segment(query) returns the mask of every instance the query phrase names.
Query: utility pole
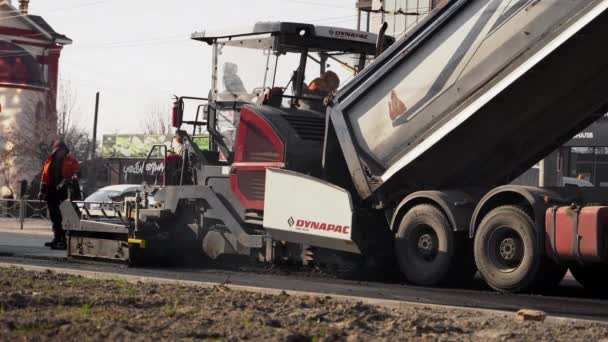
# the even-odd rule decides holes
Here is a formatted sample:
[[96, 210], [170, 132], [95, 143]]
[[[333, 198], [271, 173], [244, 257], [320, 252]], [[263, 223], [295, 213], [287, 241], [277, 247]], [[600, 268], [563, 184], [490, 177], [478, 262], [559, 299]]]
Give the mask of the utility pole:
[[98, 116], [99, 108], [100, 93], [98, 91], [96, 94], [95, 110], [94, 115], [94, 121], [92, 137], [92, 145], [91, 149], [90, 160], [95, 159], [96, 155], [96, 145]]
[[88, 160], [87, 175], [87, 192], [91, 193], [97, 189], [96, 183], [97, 179], [97, 174], [96, 170], [98, 170], [97, 166], [96, 155], [97, 133], [97, 128], [99, 108], [100, 93], [96, 92], [96, 97], [93, 129], [89, 162]]

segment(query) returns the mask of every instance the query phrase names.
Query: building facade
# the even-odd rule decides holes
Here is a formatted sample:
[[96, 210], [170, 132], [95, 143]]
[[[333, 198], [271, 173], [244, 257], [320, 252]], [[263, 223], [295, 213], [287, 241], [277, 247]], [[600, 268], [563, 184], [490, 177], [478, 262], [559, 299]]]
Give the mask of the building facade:
[[366, 29], [372, 32], [378, 32], [382, 24], [386, 22], [388, 26], [386, 34], [393, 36], [398, 39], [414, 26], [421, 21], [435, 8], [448, 0], [358, 0], [357, 7], [360, 12], [358, 25], [360, 29]]
[[56, 136], [57, 126], [57, 117], [56, 108], [59, 66], [59, 60], [63, 47], [72, 43], [69, 38], [54, 31], [50, 25], [40, 16], [32, 15], [27, 12], [28, 1], [22, 1], [19, 9], [11, 1], [4, 0], [0, 2], [0, 195], [6, 197], [14, 195], [16, 184], [23, 180], [31, 182], [40, 171], [42, 159], [47, 152], [52, 141]]
[[577, 178], [588, 181], [595, 186], [602, 187], [608, 187], [608, 114], [606, 114], [559, 149], [556, 163], [558, 171], [561, 171], [565, 177]]

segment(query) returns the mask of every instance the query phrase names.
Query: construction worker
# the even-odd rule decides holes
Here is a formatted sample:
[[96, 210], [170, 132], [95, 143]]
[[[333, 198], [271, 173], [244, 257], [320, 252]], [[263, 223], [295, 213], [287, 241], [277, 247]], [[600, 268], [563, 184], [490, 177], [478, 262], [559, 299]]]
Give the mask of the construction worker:
[[80, 175], [80, 167], [78, 162], [73, 156], [69, 154], [69, 149], [63, 141], [58, 140], [53, 143], [51, 156], [45, 161], [41, 177], [39, 199], [47, 202], [48, 209], [51, 220], [54, 237], [52, 241], [45, 243], [45, 246], [55, 249], [66, 250], [66, 241], [65, 232], [62, 226], [62, 218], [60, 210], [60, 204], [68, 198], [68, 188], [76, 182]]
[[329, 94], [334, 92], [338, 89], [340, 84], [340, 80], [337, 74], [332, 71], [326, 71], [320, 77], [315, 79], [309, 84], [308, 89], [309, 91], [316, 92], [325, 93]]
[[226, 62], [223, 67], [223, 73], [222, 78], [225, 90], [224, 92], [229, 94], [235, 99], [239, 97], [239, 95], [248, 94], [246, 89], [242, 80], [238, 74], [238, 65], [230, 62]]
[[165, 161], [165, 165], [166, 185], [180, 185], [181, 167], [184, 149], [183, 142], [181, 137], [177, 136], [172, 140], [170, 149], [167, 151], [167, 155]]

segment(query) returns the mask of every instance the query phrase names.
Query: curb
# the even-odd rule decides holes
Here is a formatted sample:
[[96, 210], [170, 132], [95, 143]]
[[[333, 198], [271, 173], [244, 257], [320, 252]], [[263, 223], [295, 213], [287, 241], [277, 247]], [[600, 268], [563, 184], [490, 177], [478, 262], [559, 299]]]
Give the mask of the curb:
[[38, 227], [32, 228], [26, 227], [22, 230], [18, 228], [12, 228], [0, 227], [0, 233], [24, 234], [34, 235], [47, 236], [51, 236], [53, 235], [52, 230], [51, 228], [46, 228]]
[[[183, 285], [206, 288], [211, 288], [219, 286], [232, 290], [259, 293], [269, 295], [283, 295], [285, 294], [300, 297], [329, 297], [336, 300], [351, 303], [360, 303], [392, 309], [401, 309], [407, 307], [412, 307], [451, 310], [458, 310], [475, 313], [482, 313], [502, 316], [506, 315], [511, 316], [515, 321], [515, 312], [511, 311], [464, 307], [436, 304], [431, 304], [394, 300], [331, 294], [289, 290], [271, 289], [251, 286], [237, 285], [226, 283], [161, 278], [155, 277], [119, 274], [115, 273], [80, 270], [67, 268], [26, 265], [16, 263], [4, 262], [0, 262], [0, 267], [7, 268], [15, 267], [30, 271], [43, 272], [51, 271], [56, 273], [80, 276], [87, 278], [99, 280], [115, 280], [120, 279], [132, 283], [142, 282], [149, 283]], [[607, 322], [588, 319], [583, 319], [548, 315], [545, 322], [554, 323], [575, 322], [608, 324]]]

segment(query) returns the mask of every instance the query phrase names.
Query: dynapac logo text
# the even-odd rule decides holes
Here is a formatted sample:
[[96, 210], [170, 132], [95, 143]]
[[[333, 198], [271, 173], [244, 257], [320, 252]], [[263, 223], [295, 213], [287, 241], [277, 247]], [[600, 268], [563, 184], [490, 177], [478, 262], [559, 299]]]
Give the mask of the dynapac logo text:
[[322, 231], [341, 233], [346, 235], [350, 234], [351, 227], [347, 226], [332, 224], [321, 222], [298, 219], [295, 224], [297, 230], [299, 228], [304, 228]]
[[368, 34], [351, 32], [345, 31], [332, 31], [334, 32], [333, 34], [331, 30], [330, 33], [335, 35], [335, 37], [346, 37], [363, 39], [367, 40], [368, 38]]

